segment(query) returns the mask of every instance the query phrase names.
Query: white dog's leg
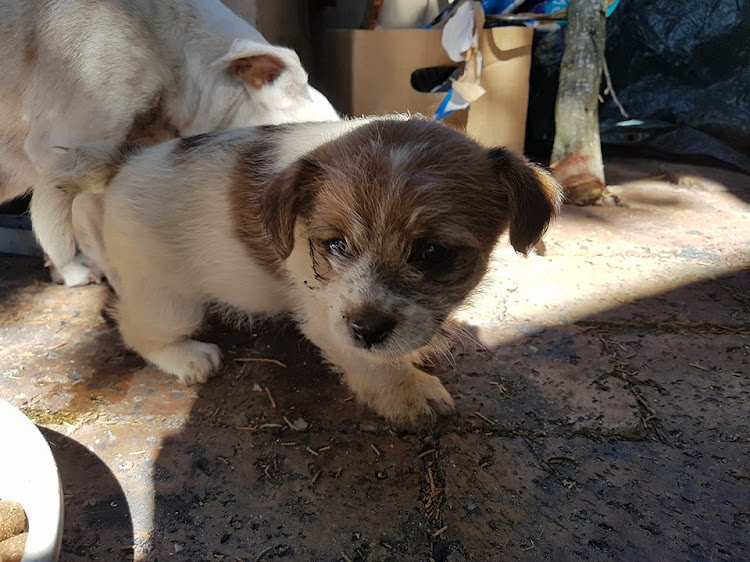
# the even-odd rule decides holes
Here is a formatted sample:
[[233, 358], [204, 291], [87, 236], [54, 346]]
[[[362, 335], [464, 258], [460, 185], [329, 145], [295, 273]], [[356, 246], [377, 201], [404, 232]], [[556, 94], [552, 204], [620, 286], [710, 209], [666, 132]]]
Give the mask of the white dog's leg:
[[102, 273], [90, 266], [85, 256], [78, 255], [70, 263], [59, 269], [55, 268], [52, 264], [51, 272], [51, 276], [54, 282], [72, 287], [87, 285], [93, 283], [100, 284], [103, 279]]
[[204, 313], [203, 306], [197, 301], [167, 291], [153, 288], [147, 279], [139, 286], [124, 286], [117, 309], [117, 316], [121, 333], [127, 346], [137, 352], [160, 369], [175, 376], [185, 384], [202, 383], [221, 369], [221, 352], [216, 345], [189, 339], [189, 336], [197, 330], [202, 321]]
[[[63, 192], [50, 185], [35, 186], [31, 199], [30, 210], [34, 232], [42, 248], [53, 265], [60, 269], [65, 282], [69, 284], [65, 274], [65, 267], [72, 263], [76, 252], [76, 246], [72, 230], [72, 211], [73, 195]], [[76, 272], [70, 279], [79, 279], [79, 272]]]

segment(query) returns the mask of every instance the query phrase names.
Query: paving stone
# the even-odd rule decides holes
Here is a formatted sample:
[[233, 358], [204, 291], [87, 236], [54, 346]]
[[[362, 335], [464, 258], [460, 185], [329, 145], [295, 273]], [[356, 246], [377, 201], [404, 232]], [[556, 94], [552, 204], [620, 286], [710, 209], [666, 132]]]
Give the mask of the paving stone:
[[652, 442], [602, 443], [585, 439], [509, 439], [490, 436], [447, 434], [440, 442], [439, 466], [446, 495], [440, 522], [449, 528], [440, 536], [447, 560], [623, 560], [746, 560], [750, 555], [750, 513], [750, 487], [741, 483], [750, 462], [750, 451], [745, 444], [708, 445], [700, 452]]

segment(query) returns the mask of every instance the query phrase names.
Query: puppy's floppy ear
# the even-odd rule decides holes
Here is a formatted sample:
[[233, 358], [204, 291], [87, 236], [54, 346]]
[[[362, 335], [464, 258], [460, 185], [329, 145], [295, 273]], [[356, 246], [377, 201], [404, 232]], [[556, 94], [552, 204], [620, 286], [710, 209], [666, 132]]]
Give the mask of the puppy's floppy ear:
[[316, 177], [321, 169], [319, 163], [312, 159], [303, 157], [277, 174], [262, 192], [260, 202], [260, 215], [265, 229], [281, 259], [286, 259], [292, 252], [294, 245], [294, 229], [298, 217], [309, 213], [314, 202], [316, 187]]
[[489, 151], [493, 173], [502, 203], [509, 213], [509, 231], [511, 244], [516, 251], [526, 254], [542, 236], [554, 215], [558, 212], [561, 201], [561, 188], [553, 176], [540, 167], [529, 162], [523, 157], [503, 148], [494, 148]]

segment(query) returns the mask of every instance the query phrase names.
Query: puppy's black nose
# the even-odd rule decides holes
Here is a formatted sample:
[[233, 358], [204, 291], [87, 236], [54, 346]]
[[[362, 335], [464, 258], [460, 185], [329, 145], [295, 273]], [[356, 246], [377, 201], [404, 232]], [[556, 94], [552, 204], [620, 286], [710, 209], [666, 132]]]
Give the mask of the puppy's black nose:
[[362, 344], [365, 348], [369, 348], [386, 340], [396, 325], [396, 320], [391, 316], [375, 310], [368, 310], [363, 313], [350, 318], [349, 324], [353, 337]]

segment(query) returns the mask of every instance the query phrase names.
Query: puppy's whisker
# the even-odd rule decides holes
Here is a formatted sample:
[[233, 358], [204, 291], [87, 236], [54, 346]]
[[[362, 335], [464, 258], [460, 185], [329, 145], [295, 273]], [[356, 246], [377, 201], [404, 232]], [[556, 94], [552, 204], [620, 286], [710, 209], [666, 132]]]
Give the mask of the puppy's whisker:
[[446, 361], [452, 368], [456, 367], [455, 359], [449, 349], [448, 349], [442, 347], [437, 350], [439, 355], [443, 357]]
[[456, 330], [456, 335], [464, 346], [465, 347], [466, 339], [470, 342], [477, 348], [484, 353], [489, 351], [484, 344], [481, 343], [467, 328], [460, 324], [454, 326]]
[[443, 329], [447, 335], [447, 336], [461, 344], [464, 349], [466, 349], [467, 340], [483, 351], [488, 351], [484, 345], [479, 342], [469, 330], [465, 326], [458, 322], [450, 320], [443, 326]]

